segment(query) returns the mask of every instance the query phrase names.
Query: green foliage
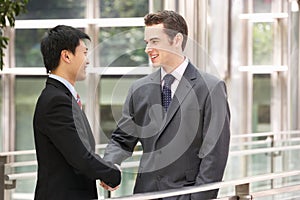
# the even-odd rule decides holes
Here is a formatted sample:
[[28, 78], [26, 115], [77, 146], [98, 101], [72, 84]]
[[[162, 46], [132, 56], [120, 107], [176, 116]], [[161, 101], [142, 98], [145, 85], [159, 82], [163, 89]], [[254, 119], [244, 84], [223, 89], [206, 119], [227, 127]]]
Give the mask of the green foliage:
[[8, 26], [13, 27], [14, 27], [15, 23], [15, 17], [21, 13], [26, 11], [25, 7], [28, 2], [28, 0], [13, 0], [15, 1], [9, 0], [1, 0], [0, 3], [0, 69], [2, 70], [4, 63], [3, 59], [4, 55], [4, 49], [7, 47], [9, 38], [5, 37], [4, 34], [4, 28]]

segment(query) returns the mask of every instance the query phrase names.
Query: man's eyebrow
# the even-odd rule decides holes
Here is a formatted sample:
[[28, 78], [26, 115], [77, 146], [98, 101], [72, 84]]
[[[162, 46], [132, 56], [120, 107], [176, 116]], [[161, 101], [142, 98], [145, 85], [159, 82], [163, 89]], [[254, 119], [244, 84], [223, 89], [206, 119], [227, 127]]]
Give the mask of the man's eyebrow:
[[[152, 37], [154, 38], [150, 38], [149, 41], [158, 40], [160, 39], [157, 37]], [[147, 40], [145, 39], [144, 40], [147, 44]]]
[[153, 37], [152, 39], [151, 37], [149, 41], [155, 40], [159, 40], [159, 38], [157, 37]]

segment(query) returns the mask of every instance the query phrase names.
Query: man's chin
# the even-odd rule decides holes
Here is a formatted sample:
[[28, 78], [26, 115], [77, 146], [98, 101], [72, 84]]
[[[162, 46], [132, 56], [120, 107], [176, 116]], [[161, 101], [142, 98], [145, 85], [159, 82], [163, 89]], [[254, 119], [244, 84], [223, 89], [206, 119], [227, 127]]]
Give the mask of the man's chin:
[[79, 75], [81, 76], [77, 76], [76, 81], [82, 81], [86, 79], [86, 75]]
[[159, 68], [161, 65], [157, 63], [153, 63], [150, 65], [154, 68]]

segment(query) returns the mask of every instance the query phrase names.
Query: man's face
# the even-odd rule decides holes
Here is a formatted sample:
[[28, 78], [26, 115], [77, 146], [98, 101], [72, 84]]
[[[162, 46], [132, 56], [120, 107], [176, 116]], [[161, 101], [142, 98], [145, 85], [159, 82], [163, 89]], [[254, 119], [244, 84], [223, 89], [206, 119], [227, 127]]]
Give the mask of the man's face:
[[158, 25], [146, 26], [145, 29], [144, 36], [144, 40], [146, 43], [146, 47], [145, 51], [148, 55], [154, 67], [164, 66], [169, 67], [174, 65], [173, 60], [174, 60], [174, 56], [177, 56], [177, 52], [172, 40], [167, 35], [164, 30], [163, 24], [156, 24]]
[[74, 67], [76, 71], [76, 80], [79, 81], [84, 80], [86, 77], [86, 68], [89, 63], [87, 56], [88, 54], [88, 49], [85, 43], [81, 40], [80, 39], [80, 44], [76, 47], [75, 52], [73, 63], [74, 64], [73, 68]]

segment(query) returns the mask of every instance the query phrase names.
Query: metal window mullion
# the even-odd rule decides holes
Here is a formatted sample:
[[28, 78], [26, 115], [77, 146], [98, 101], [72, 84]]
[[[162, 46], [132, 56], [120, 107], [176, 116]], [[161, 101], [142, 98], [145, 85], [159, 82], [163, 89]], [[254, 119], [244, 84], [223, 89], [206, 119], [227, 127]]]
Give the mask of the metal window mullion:
[[[99, 116], [100, 111], [98, 95], [98, 91], [97, 86], [98, 88], [99, 77], [97, 74], [93, 74], [89, 73], [87, 76], [86, 87], [86, 91], [87, 91], [85, 112], [89, 120], [90, 125], [96, 141], [96, 143], [100, 142], [100, 129], [99, 131], [100, 114]], [[95, 24], [89, 24], [86, 29], [87, 33], [91, 38], [90, 48], [89, 63], [90, 61], [89, 67], [95, 67], [99, 61], [99, 50], [98, 46], [99, 40], [98, 42], [99, 27]], [[92, 0], [87, 2], [87, 9], [86, 18], [91, 19], [98, 19], [100, 16], [100, 0]]]
[[[14, 86], [15, 76], [13, 75], [3, 75], [2, 78], [2, 87], [3, 97], [2, 102], [3, 102], [2, 106], [3, 113], [2, 111], [3, 127], [2, 125], [3, 133], [3, 151], [10, 151], [14, 150], [15, 146], [15, 128], [16, 120], [15, 115]], [[5, 59], [4, 57], [5, 64], [4, 68], [11, 68], [15, 67], [14, 44], [14, 39], [15, 33], [14, 29], [13, 29], [9, 27], [7, 28], [6, 28], [4, 33], [6, 37], [8, 37], [10, 41], [8, 44], [8, 46], [5, 50]]]

